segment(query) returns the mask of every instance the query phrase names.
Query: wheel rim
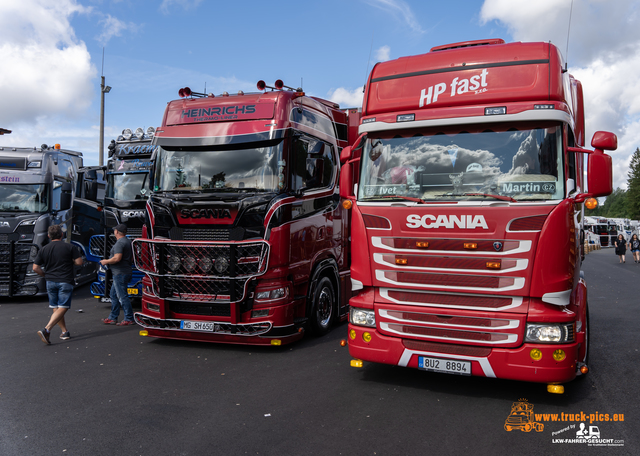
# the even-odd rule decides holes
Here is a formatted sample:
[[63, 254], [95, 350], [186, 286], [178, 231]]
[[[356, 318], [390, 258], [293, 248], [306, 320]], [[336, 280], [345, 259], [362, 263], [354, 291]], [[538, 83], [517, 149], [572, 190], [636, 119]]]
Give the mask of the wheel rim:
[[333, 306], [333, 300], [331, 290], [327, 287], [323, 287], [318, 296], [317, 309], [318, 323], [323, 327], [328, 327], [331, 319]]

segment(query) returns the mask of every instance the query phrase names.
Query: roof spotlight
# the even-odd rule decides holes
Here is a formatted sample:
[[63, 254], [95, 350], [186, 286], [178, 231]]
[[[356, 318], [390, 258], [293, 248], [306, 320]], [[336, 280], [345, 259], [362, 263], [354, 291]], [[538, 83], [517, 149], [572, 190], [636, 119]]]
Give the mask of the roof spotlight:
[[135, 132], [135, 137], [139, 140], [141, 140], [144, 136], [144, 130], [140, 127], [138, 127]]

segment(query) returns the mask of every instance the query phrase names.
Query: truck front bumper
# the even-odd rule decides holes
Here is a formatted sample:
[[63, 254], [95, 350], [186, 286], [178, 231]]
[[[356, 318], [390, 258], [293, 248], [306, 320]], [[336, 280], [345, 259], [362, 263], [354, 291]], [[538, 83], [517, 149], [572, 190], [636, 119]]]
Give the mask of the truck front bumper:
[[[377, 329], [349, 324], [349, 333], [356, 336], [348, 338], [350, 356], [360, 360], [413, 368], [419, 368], [419, 357], [423, 356], [451, 360], [471, 361], [471, 375], [532, 382], [551, 383], [562, 383], [575, 379], [577, 370], [576, 361], [581, 340], [570, 344], [524, 344], [520, 347], [508, 349], [504, 348], [484, 347], [427, 342], [390, 337], [380, 333]], [[557, 361], [552, 357], [555, 350], [563, 350], [567, 356], [561, 361]], [[532, 359], [531, 353], [534, 348], [540, 350], [542, 356], [538, 361]], [[369, 342], [362, 340], [365, 332], [369, 333], [371, 338]]]

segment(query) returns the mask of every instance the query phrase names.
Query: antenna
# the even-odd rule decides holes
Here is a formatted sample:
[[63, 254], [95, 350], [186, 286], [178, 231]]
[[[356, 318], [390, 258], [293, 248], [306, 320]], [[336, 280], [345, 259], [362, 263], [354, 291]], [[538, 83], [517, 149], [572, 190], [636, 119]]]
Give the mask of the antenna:
[[103, 46], [102, 61], [101, 76], [104, 76], [104, 56], [105, 50]]
[[570, 14], [569, 19], [568, 29], [566, 47], [565, 59], [566, 57], [565, 64], [565, 71], [569, 70], [568, 69], [568, 61], [569, 41], [570, 31], [572, 16], [573, 0], [571, 0]]

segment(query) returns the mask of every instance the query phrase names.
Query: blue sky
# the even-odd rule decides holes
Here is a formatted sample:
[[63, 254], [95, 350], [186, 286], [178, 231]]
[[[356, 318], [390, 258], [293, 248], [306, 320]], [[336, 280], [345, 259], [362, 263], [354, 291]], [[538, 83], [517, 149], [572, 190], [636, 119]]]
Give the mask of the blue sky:
[[555, 0], [416, 1], [402, 0], [325, 0], [321, 2], [293, 2], [177, 0], [140, 1], [126, 0], [3, 0], [0, 4], [0, 127], [12, 130], [13, 134], [0, 137], [0, 145], [25, 147], [56, 143], [84, 153], [86, 164], [98, 164], [100, 81], [103, 48], [106, 83], [113, 88], [105, 97], [105, 144], [126, 128], [159, 126], [167, 102], [176, 98], [178, 89], [187, 85], [195, 91], [220, 92], [255, 91], [255, 83], [262, 78], [270, 85], [278, 78], [294, 88], [302, 84], [306, 93], [339, 102], [345, 108], [361, 104], [361, 88], [374, 62], [427, 52], [431, 47], [454, 42], [495, 37], [511, 41], [552, 41], [566, 54], [570, 13], [572, 18], [568, 53], [569, 69], [585, 86], [588, 140], [595, 130], [613, 130], [619, 137], [620, 149], [613, 153], [615, 185], [625, 185], [629, 158], [640, 142], [640, 54], [639, 0]]

